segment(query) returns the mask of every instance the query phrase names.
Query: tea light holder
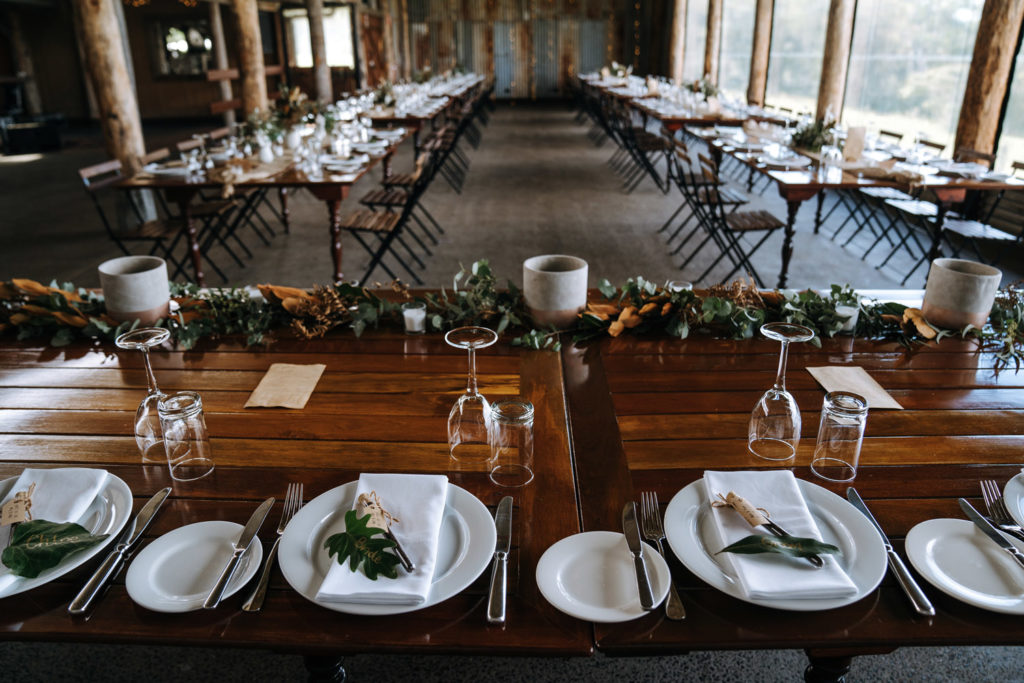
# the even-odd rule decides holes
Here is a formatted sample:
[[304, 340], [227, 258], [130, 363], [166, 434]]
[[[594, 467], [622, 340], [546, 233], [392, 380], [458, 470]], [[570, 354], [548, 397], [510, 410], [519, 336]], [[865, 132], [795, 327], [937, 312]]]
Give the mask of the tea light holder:
[[406, 334], [416, 335], [425, 333], [426, 327], [426, 306], [425, 302], [413, 301], [402, 304], [402, 311], [405, 329]]

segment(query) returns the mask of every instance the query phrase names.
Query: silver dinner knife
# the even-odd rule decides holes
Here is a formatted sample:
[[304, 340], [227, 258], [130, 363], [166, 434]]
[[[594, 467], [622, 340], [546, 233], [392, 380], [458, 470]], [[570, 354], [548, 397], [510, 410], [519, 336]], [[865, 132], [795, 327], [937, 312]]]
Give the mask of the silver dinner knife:
[[880, 535], [887, 554], [889, 566], [916, 611], [920, 614], [928, 616], [935, 616], [935, 609], [923, 591], [917, 583], [900, 557], [895, 551], [884, 531], [869, 510], [860, 495], [853, 487], [848, 487], [847, 492], [847, 497], [851, 504], [864, 514], [874, 526]]
[[971, 521], [1003, 550], [1013, 557], [1018, 564], [1024, 567], [1024, 554], [1008, 541], [1004, 538], [1002, 534], [965, 499], [961, 498], [958, 501], [962, 509]]
[[276, 499], [272, 497], [265, 500], [252, 515], [246, 524], [238, 540], [234, 545], [234, 553], [222, 572], [216, 584], [203, 604], [204, 609], [213, 609], [218, 605], [242, 557], [253, 541]]
[[511, 525], [513, 497], [507, 496], [500, 501], [495, 514], [495, 524], [497, 536], [490, 586], [487, 615], [488, 622], [495, 624], [504, 624], [506, 617], [507, 566], [511, 540]]
[[644, 610], [649, 611], [656, 607], [644, 557], [643, 547], [637, 520], [635, 505], [634, 501], [628, 501], [623, 509], [622, 516], [623, 532], [625, 536], [629, 550], [633, 558], [641, 606]]
[[118, 573], [124, 563], [129, 551], [142, 535], [171, 491], [171, 487], [167, 487], [155, 493], [142, 508], [122, 535], [119, 542], [107, 556], [69, 605], [68, 612], [73, 615], [81, 615], [87, 612], [97, 598]]

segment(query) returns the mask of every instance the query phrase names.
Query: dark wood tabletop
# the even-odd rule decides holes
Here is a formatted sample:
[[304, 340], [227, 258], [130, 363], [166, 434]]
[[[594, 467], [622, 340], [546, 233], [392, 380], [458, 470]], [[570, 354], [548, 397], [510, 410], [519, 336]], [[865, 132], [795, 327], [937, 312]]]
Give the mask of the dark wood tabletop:
[[[730, 341], [705, 338], [680, 340], [631, 338], [610, 340], [563, 351], [584, 530], [618, 530], [621, 506], [644, 491], [656, 491], [663, 511], [677, 491], [703, 476], [705, 470], [765, 469], [779, 466], [751, 455], [746, 446], [747, 424], [758, 397], [773, 383], [780, 345], [766, 340]], [[871, 410], [855, 485], [902, 555], [904, 535], [916, 524], [932, 518], [965, 518], [955, 500], [962, 496], [981, 506], [979, 479], [994, 479], [1001, 485], [1020, 472], [1024, 450], [1024, 373], [1000, 365], [992, 353], [978, 352], [975, 343], [952, 339], [909, 350], [895, 343], [841, 337], [824, 341], [820, 349], [807, 344], [792, 345], [786, 382], [803, 414], [802, 440], [791, 468], [796, 476], [843, 495], [848, 484], [831, 484], [814, 476], [809, 470], [824, 392], [804, 368], [827, 365], [862, 365], [906, 410]], [[706, 585], [672, 556], [669, 561], [688, 615], [684, 622], [670, 622], [659, 611], [631, 623], [594, 626], [597, 649], [615, 655], [678, 653], [701, 649], [806, 648], [817, 668], [810, 675], [829, 679], [843, 672], [853, 654], [888, 652], [900, 646], [1021, 644], [1024, 632], [1019, 618], [978, 609], [947, 596], [920, 580], [938, 612], [934, 618], [918, 617], [889, 573], [880, 588], [854, 604], [822, 612], [787, 612], [750, 605]]]
[[[917, 617], [889, 574], [878, 589], [850, 606], [819, 612], [787, 612], [755, 606], [718, 592], [693, 575], [673, 555], [668, 559], [688, 614], [686, 621], [668, 622], [660, 610], [632, 622], [594, 626], [559, 613], [540, 596], [534, 574], [538, 559], [554, 542], [580, 531], [619, 530], [622, 505], [653, 489], [663, 506], [707, 469], [761, 469], [777, 466], [747, 453], [746, 430], [751, 408], [774, 378], [779, 345], [765, 340], [700, 339], [624, 338], [565, 345], [561, 353], [519, 351], [502, 342], [478, 354], [479, 389], [491, 399], [521, 395], [536, 405], [536, 479], [516, 495], [508, 623], [503, 629], [486, 625], [486, 572], [462, 593], [435, 606], [397, 617], [358, 617], [329, 611], [300, 597], [275, 569], [266, 608], [259, 615], [240, 612], [241, 593], [214, 610], [172, 615], [151, 612], [131, 602], [121, 575], [87, 621], [69, 617], [65, 610], [89, 569], [3, 601], [0, 625], [7, 639], [156, 643], [263, 647], [309, 655], [311, 666], [347, 653], [406, 651], [426, 653], [588, 655], [595, 648], [613, 655], [648, 655], [706, 649], [805, 648], [812, 659], [811, 680], [836, 678], [856, 654], [889, 652], [900, 646], [1020, 644], [1024, 636], [1019, 618], [988, 612], [957, 601], [922, 582], [938, 613], [933, 618]], [[288, 481], [303, 481], [308, 500], [367, 471], [445, 473], [492, 509], [507, 491], [492, 485], [483, 472], [457, 466], [448, 456], [445, 426], [449, 407], [465, 386], [466, 356], [437, 336], [368, 332], [360, 340], [345, 332], [317, 340], [280, 339], [268, 348], [246, 348], [236, 341], [209, 342], [192, 351], [160, 349], [152, 357], [162, 390], [196, 389], [203, 397], [217, 468], [210, 478], [178, 484], [143, 542], [191, 522], [219, 519], [243, 523], [262, 498], [283, 496]], [[842, 337], [791, 348], [787, 384], [803, 411], [802, 440], [792, 468], [796, 476], [842, 494], [846, 486], [814, 479], [808, 466], [824, 392], [804, 369], [810, 365], [861, 365], [906, 408], [902, 411], [871, 411], [855, 484], [902, 554], [903, 538], [913, 525], [932, 518], [962, 518], [955, 499], [962, 496], [979, 503], [979, 479], [990, 478], [1003, 484], [1020, 471], [1024, 441], [1024, 375], [966, 341], [951, 339], [909, 350], [896, 343]], [[107, 346], [78, 343], [58, 349], [5, 339], [0, 342], [0, 478], [16, 476], [25, 466], [93, 466], [105, 468], [128, 482], [138, 507], [157, 489], [172, 484], [165, 465], [142, 465], [131, 432], [135, 408], [146, 391], [141, 355]], [[328, 367], [304, 410], [243, 409], [246, 398], [272, 362], [323, 363]], [[280, 501], [259, 536], [272, 542]]]
[[[280, 339], [268, 349], [247, 349], [235, 342], [208, 343], [193, 351], [159, 349], [151, 355], [162, 391], [197, 390], [202, 397], [217, 468], [209, 477], [193, 482], [171, 482], [166, 465], [143, 465], [132, 434], [133, 415], [147, 388], [140, 354], [116, 349], [113, 345], [76, 344], [60, 350], [0, 339], [0, 479], [15, 476], [25, 467], [99, 466], [122, 478], [133, 491], [136, 511], [157, 489], [174, 484], [171, 496], [142, 543], [183, 525], [210, 519], [244, 523], [260, 501], [272, 495], [279, 500], [259, 534], [266, 548], [273, 542], [287, 482], [303, 482], [307, 501], [366, 472], [440, 473], [477, 496], [492, 511], [506, 493], [515, 496], [507, 623], [504, 628], [487, 625], [486, 602], [489, 568], [464, 592], [437, 605], [397, 617], [361, 617], [334, 612], [310, 602], [291, 589], [276, 568], [262, 613], [241, 612], [244, 590], [214, 610], [175, 615], [152, 612], [131, 602], [121, 575], [87, 620], [71, 619], [65, 608], [89, 575], [84, 570], [31, 591], [1, 600], [0, 627], [6, 639], [157, 643], [259, 647], [312, 655], [381, 652], [589, 655], [594, 647], [590, 625], [556, 611], [539, 594], [533, 571], [542, 553], [556, 541], [580, 531], [559, 355], [551, 352], [521, 352], [502, 342], [478, 353], [479, 390], [491, 400], [521, 395], [535, 404], [536, 478], [526, 489], [505, 490], [491, 483], [486, 473], [449, 460], [446, 426], [449, 409], [466, 384], [467, 353], [447, 346], [440, 335], [413, 336], [371, 331], [358, 340], [349, 332], [314, 341]], [[304, 410], [242, 408], [246, 400], [272, 362], [325, 363], [327, 368]]]

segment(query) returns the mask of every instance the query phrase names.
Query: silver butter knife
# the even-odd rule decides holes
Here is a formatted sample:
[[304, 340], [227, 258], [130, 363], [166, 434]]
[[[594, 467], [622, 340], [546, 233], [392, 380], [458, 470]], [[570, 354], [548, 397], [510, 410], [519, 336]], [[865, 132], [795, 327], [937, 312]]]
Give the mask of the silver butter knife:
[[123, 565], [131, 548], [140, 538], [171, 491], [171, 487], [166, 487], [158, 492], [143, 506], [124, 532], [115, 548], [107, 556], [69, 605], [68, 612], [73, 615], [81, 615], [86, 613], [97, 598], [118, 573]]
[[962, 509], [971, 521], [1003, 550], [1013, 557], [1018, 564], [1024, 567], [1024, 554], [1008, 541], [1005, 538], [1002, 534], [965, 499], [961, 498], [958, 501]]
[[234, 573], [242, 557], [255, 538], [267, 515], [275, 502], [275, 498], [271, 497], [261, 503], [246, 524], [238, 540], [234, 545], [234, 551], [231, 558], [227, 564], [203, 605], [204, 609], [213, 609], [219, 604], [230, 580]]
[[900, 557], [895, 551], [884, 531], [875, 519], [858, 493], [853, 487], [848, 487], [847, 492], [847, 497], [851, 504], [864, 514], [874, 526], [880, 535], [887, 554], [889, 566], [916, 611], [920, 614], [928, 616], [935, 616], [935, 609], [923, 591], [912, 576]]
[[636, 575], [641, 606], [645, 610], [650, 611], [656, 607], [644, 557], [643, 544], [640, 538], [640, 533], [637, 521], [635, 503], [629, 500], [623, 508], [622, 517], [623, 532], [625, 536], [629, 550], [633, 558]]
[[513, 498], [507, 495], [500, 502], [495, 514], [495, 524], [497, 535], [490, 585], [488, 604], [487, 619], [489, 623], [498, 624], [504, 624], [506, 617], [507, 566], [511, 540], [511, 525]]

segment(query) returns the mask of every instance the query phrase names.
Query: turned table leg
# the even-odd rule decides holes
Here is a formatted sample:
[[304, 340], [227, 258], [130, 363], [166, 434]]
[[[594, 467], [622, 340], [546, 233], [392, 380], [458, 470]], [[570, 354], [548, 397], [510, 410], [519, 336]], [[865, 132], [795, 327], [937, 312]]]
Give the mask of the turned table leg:
[[342, 266], [342, 250], [340, 220], [340, 200], [327, 200], [330, 223], [330, 236], [332, 256], [334, 268], [333, 278], [332, 282], [337, 283], [343, 281]]
[[793, 238], [795, 230], [795, 221], [797, 213], [802, 202], [801, 200], [787, 200], [787, 220], [784, 233], [784, 239], [781, 252], [781, 268], [777, 288], [784, 288], [787, 282], [788, 270], [793, 251]]
[[281, 186], [278, 191], [280, 200], [282, 222], [285, 233], [290, 233], [290, 214], [288, 206], [288, 188]]
[[342, 683], [346, 681], [347, 675], [343, 667], [343, 658], [336, 656], [318, 656], [308, 655], [303, 658], [309, 676], [308, 683]]
[[179, 201], [180, 214], [183, 221], [196, 284], [201, 287], [205, 285], [200, 246], [198, 242], [198, 236], [194, 221], [190, 211], [191, 197]]
[[809, 683], [844, 683], [852, 663], [852, 657], [821, 657], [808, 655], [809, 663], [804, 672], [804, 682]]
[[822, 218], [822, 212], [825, 195], [824, 189], [817, 194], [817, 203], [815, 215], [814, 230], [814, 234], [817, 235], [821, 226]]

